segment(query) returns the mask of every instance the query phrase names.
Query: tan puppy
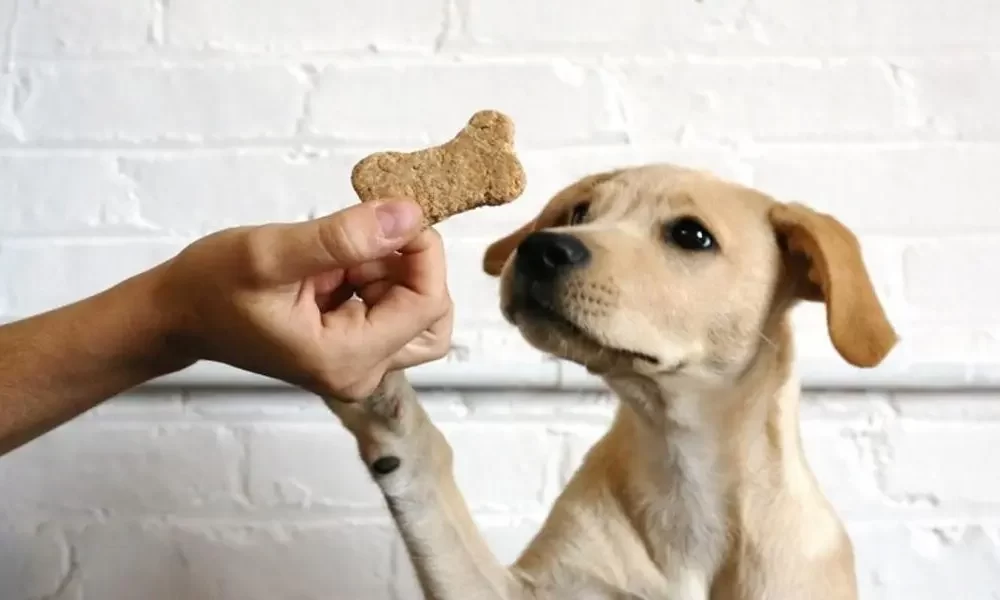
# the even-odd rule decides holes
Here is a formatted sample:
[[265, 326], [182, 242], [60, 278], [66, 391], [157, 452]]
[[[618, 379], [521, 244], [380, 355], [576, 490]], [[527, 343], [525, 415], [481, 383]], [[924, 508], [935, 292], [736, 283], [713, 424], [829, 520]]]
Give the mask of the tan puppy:
[[513, 566], [499, 564], [481, 537], [453, 480], [450, 445], [427, 417], [401, 372], [390, 374], [373, 397], [356, 405], [328, 399], [328, 404], [354, 434], [404, 538], [427, 599], [854, 600], [857, 596], [852, 545], [803, 457], [798, 424], [799, 385], [794, 374], [788, 311], [800, 299], [826, 302], [830, 340], [845, 360], [859, 367], [877, 366], [897, 341], [874, 292], [854, 236], [836, 220], [799, 205], [781, 204], [764, 194], [705, 174], [667, 165], [652, 165], [589, 176], [558, 193], [535, 220], [488, 248], [485, 271], [501, 277], [501, 308], [506, 318], [537, 348], [583, 365], [603, 378], [620, 399], [620, 408], [608, 433], [595, 445], [553, 507], [547, 521]]

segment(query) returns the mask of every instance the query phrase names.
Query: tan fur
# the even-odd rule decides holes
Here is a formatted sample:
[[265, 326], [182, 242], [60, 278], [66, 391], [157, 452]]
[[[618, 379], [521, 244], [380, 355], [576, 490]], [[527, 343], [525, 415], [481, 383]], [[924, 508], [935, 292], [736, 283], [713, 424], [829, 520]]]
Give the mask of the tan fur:
[[[401, 459], [393, 470], [372, 468], [407, 544], [426, 597], [439, 600], [466, 599], [855, 600], [857, 596], [852, 545], [803, 456], [798, 427], [799, 393], [788, 310], [801, 299], [826, 302], [831, 340], [845, 360], [859, 366], [877, 366], [897, 341], [873, 290], [854, 236], [836, 220], [799, 205], [784, 205], [760, 192], [698, 172], [668, 165], [651, 165], [590, 176], [558, 193], [534, 221], [489, 247], [483, 268], [501, 278], [501, 307], [506, 317], [537, 348], [583, 365], [604, 379], [622, 402], [608, 433], [593, 447], [556, 502], [543, 526], [513, 566], [499, 565], [483, 541], [453, 480], [450, 447], [426, 416], [401, 372], [390, 375], [372, 399], [352, 406], [330, 398], [327, 403], [358, 438], [363, 460], [377, 468], [387, 455]], [[551, 308], [576, 328], [519, 308], [514, 290], [517, 248], [530, 233], [542, 230], [572, 234], [589, 249], [590, 261], [560, 277]], [[718, 243], [715, 251], [693, 252], [674, 246], [664, 236], [665, 227], [681, 216], [700, 219]], [[568, 217], [580, 203], [590, 203], [584, 223], [568, 225]]]

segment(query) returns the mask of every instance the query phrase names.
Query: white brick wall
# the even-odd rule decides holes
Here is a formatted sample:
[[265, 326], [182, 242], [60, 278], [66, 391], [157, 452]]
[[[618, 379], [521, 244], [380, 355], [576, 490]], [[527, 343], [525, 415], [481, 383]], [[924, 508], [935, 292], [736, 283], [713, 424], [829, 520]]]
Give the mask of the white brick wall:
[[[1000, 598], [1000, 469], [990, 457], [1000, 448], [1000, 289], [990, 271], [1000, 256], [1000, 5], [993, 0], [851, 0], [828, 2], [717, 0], [293, 0], [251, 3], [234, 0], [0, 0], [0, 319], [26, 315], [79, 298], [164, 258], [198, 234], [238, 223], [301, 219], [355, 202], [347, 177], [354, 162], [372, 150], [420, 147], [452, 135], [473, 110], [492, 106], [513, 115], [530, 181], [527, 197], [505, 210], [465, 215], [443, 225], [458, 312], [457, 351], [424, 381], [455, 381], [496, 361], [521, 361], [509, 371], [523, 381], [545, 365], [499, 319], [494, 283], [478, 271], [487, 241], [520, 224], [557, 188], [592, 170], [654, 159], [693, 164], [833, 212], [858, 231], [880, 293], [905, 339], [886, 368], [867, 379], [841, 367], [822, 332], [823, 311], [804, 308], [799, 317], [803, 360], [811, 360], [813, 389], [802, 410], [810, 462], [855, 536], [864, 599]], [[129, 393], [0, 460], [0, 598], [7, 600], [415, 598], [412, 570], [350, 440], [315, 400], [286, 390], [191, 391], [182, 386]], [[456, 475], [494, 549], [512, 560], [612, 411], [602, 392], [480, 390], [458, 387], [424, 396], [456, 450]]]

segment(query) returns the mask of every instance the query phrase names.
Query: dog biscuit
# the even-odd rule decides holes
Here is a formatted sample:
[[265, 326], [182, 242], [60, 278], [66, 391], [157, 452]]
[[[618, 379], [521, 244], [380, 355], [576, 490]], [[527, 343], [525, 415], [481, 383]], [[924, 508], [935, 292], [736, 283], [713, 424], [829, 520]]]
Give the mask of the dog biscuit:
[[360, 161], [352, 170], [351, 183], [362, 202], [391, 197], [410, 197], [420, 204], [424, 212], [424, 226], [431, 226], [451, 216], [485, 206], [497, 206], [513, 201], [523, 193], [526, 182], [525, 172], [514, 152], [514, 128], [512, 120], [498, 111], [484, 110], [474, 114], [463, 129], [445, 144], [408, 153], [389, 151], [372, 154]]

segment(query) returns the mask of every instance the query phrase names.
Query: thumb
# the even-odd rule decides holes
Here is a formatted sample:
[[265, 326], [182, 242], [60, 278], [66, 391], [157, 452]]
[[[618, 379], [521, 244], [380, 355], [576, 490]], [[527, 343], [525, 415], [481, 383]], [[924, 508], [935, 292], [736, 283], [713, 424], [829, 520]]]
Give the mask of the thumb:
[[356, 204], [327, 216], [300, 223], [271, 226], [268, 236], [269, 269], [261, 276], [274, 281], [291, 282], [337, 268], [347, 268], [387, 256], [407, 244], [421, 229], [422, 211], [419, 205], [409, 200], [388, 200]]

